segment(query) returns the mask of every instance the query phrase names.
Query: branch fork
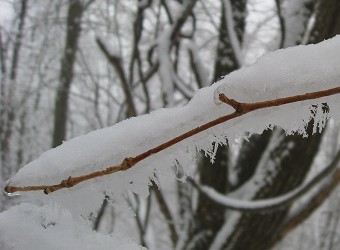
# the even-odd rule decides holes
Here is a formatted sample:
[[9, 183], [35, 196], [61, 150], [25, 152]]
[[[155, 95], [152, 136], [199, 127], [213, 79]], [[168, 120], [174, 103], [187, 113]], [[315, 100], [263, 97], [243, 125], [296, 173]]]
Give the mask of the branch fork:
[[246, 103], [241, 103], [233, 99], [230, 99], [222, 93], [220, 94], [219, 95], [219, 100], [229, 105], [234, 108], [236, 113], [242, 113], [246, 112]]

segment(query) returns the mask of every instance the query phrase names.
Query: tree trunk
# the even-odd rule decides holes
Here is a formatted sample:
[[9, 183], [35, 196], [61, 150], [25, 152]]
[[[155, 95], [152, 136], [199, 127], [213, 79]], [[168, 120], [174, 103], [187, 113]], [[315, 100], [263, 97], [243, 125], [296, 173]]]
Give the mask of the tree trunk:
[[55, 147], [61, 144], [66, 138], [67, 123], [68, 113], [68, 109], [69, 93], [74, 73], [74, 64], [78, 47], [78, 41], [80, 36], [81, 30], [81, 19], [83, 14], [84, 8], [81, 0], [70, 0], [68, 12], [67, 17], [67, 28], [65, 46], [64, 52], [63, 56], [61, 60], [61, 68], [59, 78], [59, 85], [57, 90], [55, 102], [54, 121], [54, 127], [53, 136], [52, 147]]

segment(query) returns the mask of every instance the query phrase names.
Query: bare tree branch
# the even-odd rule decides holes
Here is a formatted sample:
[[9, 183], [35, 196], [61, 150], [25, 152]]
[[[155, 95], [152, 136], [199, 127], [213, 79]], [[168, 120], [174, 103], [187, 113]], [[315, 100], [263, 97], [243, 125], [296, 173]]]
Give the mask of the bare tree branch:
[[165, 218], [168, 222], [167, 224], [170, 232], [170, 238], [173, 244], [173, 246], [176, 246], [178, 239], [178, 235], [175, 227], [173, 221], [174, 223], [173, 217], [171, 214], [170, 210], [161, 192], [157, 187], [156, 183], [153, 181], [150, 182], [153, 184], [153, 190], [155, 194], [157, 200], [160, 207], [160, 209]]
[[122, 63], [120, 58], [110, 53], [109, 51], [100, 38], [96, 37], [96, 41], [99, 47], [104, 54], [115, 69], [116, 70], [121, 81], [123, 90], [126, 97], [126, 99], [128, 106], [127, 117], [129, 117], [136, 116], [137, 112], [135, 106], [133, 102], [133, 99], [130, 87], [125, 73], [123, 68]]
[[181, 16], [177, 19], [173, 26], [171, 34], [171, 41], [173, 42], [179, 34], [181, 28], [184, 24], [187, 19], [187, 17], [191, 14], [194, 7], [197, 1], [198, 0], [191, 0], [185, 2], [186, 6], [185, 6]]
[[[140, 241], [142, 246], [147, 247], [148, 247], [146, 242], [145, 235], [146, 231], [144, 226], [145, 224], [146, 223], [142, 223], [142, 217], [141, 219], [139, 212], [140, 214], [140, 202], [139, 197], [135, 194], [133, 194], [136, 202], [136, 208], [134, 208], [135, 212], [135, 218], [137, 225], [138, 228]], [[126, 199], [130, 207], [132, 208], [134, 207], [130, 199], [128, 198]]]

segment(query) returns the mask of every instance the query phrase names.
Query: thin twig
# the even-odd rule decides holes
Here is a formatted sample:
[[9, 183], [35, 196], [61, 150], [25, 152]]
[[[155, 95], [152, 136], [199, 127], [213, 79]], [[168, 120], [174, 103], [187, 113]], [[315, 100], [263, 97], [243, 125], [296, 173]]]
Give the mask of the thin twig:
[[170, 238], [174, 247], [175, 247], [178, 241], [178, 234], [176, 228], [174, 224], [174, 220], [166, 201], [163, 195], [157, 186], [157, 185], [154, 180], [151, 180], [152, 186], [152, 190], [155, 194], [156, 199], [158, 203], [160, 210], [162, 213], [164, 217], [167, 222], [167, 224], [170, 234]]
[[141, 161], [170, 147], [171, 146], [176, 144], [201, 132], [220, 124], [255, 110], [277, 106], [302, 101], [315, 99], [340, 93], [340, 86], [332, 89], [308, 93], [305, 94], [282, 98], [262, 102], [248, 103], [242, 103], [232, 99], [227, 98], [224, 94], [220, 94], [220, 100], [234, 108], [235, 112], [218, 118], [186, 132], [170, 140], [144, 152], [134, 157], [128, 157], [119, 165], [109, 167], [103, 170], [93, 172], [89, 174], [76, 177], [70, 177], [67, 179], [61, 181], [60, 184], [52, 185], [30, 186], [13, 186], [7, 185], [4, 190], [9, 193], [21, 191], [35, 191], [42, 190], [46, 194], [65, 188], [70, 188], [84, 181], [107, 175], [120, 171], [125, 171], [132, 167]]

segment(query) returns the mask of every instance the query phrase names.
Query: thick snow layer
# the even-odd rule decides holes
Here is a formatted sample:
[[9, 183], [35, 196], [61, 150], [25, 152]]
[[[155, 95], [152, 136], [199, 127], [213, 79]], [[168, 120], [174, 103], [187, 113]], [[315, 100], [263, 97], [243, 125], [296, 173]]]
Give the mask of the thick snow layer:
[[[337, 53], [340, 49], [340, 36], [339, 36], [316, 45], [300, 46], [269, 53], [261, 58], [252, 66], [243, 68], [230, 74], [210, 87], [204, 88], [198, 91], [187, 106], [168, 109], [161, 109], [146, 115], [129, 119], [110, 127], [94, 131], [86, 135], [75, 138], [54, 149], [48, 151], [32, 162], [23, 167], [10, 181], [10, 185], [17, 186], [57, 184], [70, 176], [77, 176], [90, 173], [114, 165], [121, 163], [124, 158], [137, 155], [187, 131], [217, 118], [233, 112], [232, 108], [216, 100], [217, 93], [222, 93], [241, 102], [255, 102], [296, 95], [340, 86], [340, 58]], [[144, 197], [148, 195], [148, 184], [155, 171], [171, 175], [173, 171], [172, 167], [176, 159], [181, 164], [187, 173], [197, 150], [203, 150], [213, 157], [215, 151], [212, 145], [216, 142], [221, 144], [226, 142], [226, 138], [231, 142], [242, 136], [245, 131], [252, 133], [260, 133], [269, 126], [277, 125], [283, 127], [288, 134], [297, 131], [303, 134], [306, 122], [311, 118], [310, 105], [326, 102], [330, 105], [330, 114], [337, 123], [340, 117], [340, 99], [339, 95], [320, 99], [301, 102], [253, 112], [232, 120], [200, 133], [142, 161], [129, 170], [82, 183], [70, 189], [58, 191], [47, 196], [51, 199], [57, 200], [61, 204], [66, 206], [76, 213], [83, 214], [97, 208], [101, 201], [103, 192], [118, 196], [130, 190]], [[318, 122], [324, 122], [325, 116], [318, 114]], [[31, 192], [31, 195], [41, 195], [41, 192]], [[44, 195], [43, 200], [48, 199]]]
[[74, 222], [70, 213], [59, 207], [40, 207], [25, 203], [23, 203], [18, 206], [13, 207], [9, 210], [0, 214], [0, 250], [44, 250], [48, 249], [52, 250], [69, 249], [81, 250], [86, 249], [90, 250], [95, 249], [111, 249], [138, 250], [145, 249], [132, 242], [128, 241], [125, 237], [121, 236], [104, 235], [94, 232], [87, 226], [83, 226], [84, 222]]

